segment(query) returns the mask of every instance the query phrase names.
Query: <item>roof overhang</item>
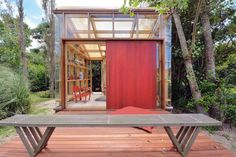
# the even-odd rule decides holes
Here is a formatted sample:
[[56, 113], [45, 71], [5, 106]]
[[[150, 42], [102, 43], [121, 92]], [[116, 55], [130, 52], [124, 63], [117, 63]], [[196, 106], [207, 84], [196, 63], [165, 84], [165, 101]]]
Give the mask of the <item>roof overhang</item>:
[[[106, 50], [104, 41], [111, 40], [155, 40], [161, 38], [160, 34], [162, 26], [163, 20], [169, 15], [159, 15], [155, 8], [132, 8], [133, 13], [134, 11], [134, 16], [126, 15], [121, 12], [119, 8], [97, 8], [75, 7], [60, 7], [55, 9], [54, 13], [61, 17], [62, 21], [58, 24], [64, 28], [64, 37], [71, 41], [75, 39], [71, 44], [77, 42], [74, 42], [78, 39], [83, 40], [88, 42], [87, 44], [83, 42], [73, 46], [78, 47], [78, 48], [92, 58], [92, 56], [96, 56], [96, 58], [104, 59]], [[101, 39], [102, 43], [96, 43]], [[91, 40], [89, 43], [89, 39]]]
[[[120, 8], [97, 8], [81, 7], [75, 7], [72, 6], [68, 7], [57, 7], [54, 11], [55, 14], [70, 13], [88, 13], [86, 12], [95, 13], [123, 13], [120, 10]], [[153, 13], [157, 14], [158, 13], [154, 7], [146, 7], [144, 8], [129, 8], [135, 13], [149, 13], [153, 14]]]

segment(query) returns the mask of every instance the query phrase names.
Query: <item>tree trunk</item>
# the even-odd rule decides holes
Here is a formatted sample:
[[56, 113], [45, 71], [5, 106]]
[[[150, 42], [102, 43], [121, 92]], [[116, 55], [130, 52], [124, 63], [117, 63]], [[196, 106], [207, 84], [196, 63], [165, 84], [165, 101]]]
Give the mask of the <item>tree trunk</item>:
[[23, 0], [19, 0], [18, 2], [18, 6], [19, 20], [19, 42], [21, 54], [20, 57], [21, 63], [23, 74], [25, 80], [28, 80], [28, 74], [27, 57], [25, 49], [25, 42], [24, 25], [24, 21], [23, 23], [24, 15], [23, 4]]
[[55, 7], [55, 0], [42, 0], [42, 5], [45, 12], [45, 16], [49, 24], [49, 30], [50, 34], [45, 33], [45, 39], [47, 50], [48, 61], [49, 67], [49, 85], [50, 97], [55, 97], [55, 56], [54, 52], [55, 40], [55, 21], [53, 11]]
[[211, 31], [211, 27], [210, 23], [209, 16], [208, 14], [210, 9], [208, 3], [207, 5], [206, 0], [203, 0], [202, 9], [202, 13], [200, 17], [202, 26], [203, 28], [204, 41], [205, 53], [205, 62], [206, 72], [206, 76], [208, 80], [213, 81], [216, 79], [215, 64], [215, 60], [214, 49], [212, 35]]
[[[198, 100], [201, 98], [201, 93], [198, 87], [198, 86], [195, 74], [193, 68], [191, 55], [189, 52], [186, 40], [183, 29], [181, 21], [179, 16], [175, 11], [173, 14], [173, 19], [174, 17], [175, 24], [177, 31], [180, 43], [182, 52], [182, 56], [184, 60], [184, 63], [187, 75], [187, 79], [189, 84], [193, 99], [197, 101]], [[204, 112], [204, 108], [202, 106], [198, 105], [196, 106], [197, 112], [203, 113]]]
[[[210, 9], [210, 5], [208, 3], [207, 5], [207, 0], [203, 0], [202, 7], [202, 12], [200, 17], [202, 26], [203, 28], [204, 43], [205, 53], [205, 67], [206, 77], [208, 81], [215, 82], [216, 78], [215, 65], [215, 58], [213, 41], [212, 36], [211, 26], [209, 16]], [[209, 108], [209, 114], [213, 117], [219, 119], [221, 119], [222, 115], [221, 115], [222, 113], [219, 106], [215, 104], [212, 104]]]

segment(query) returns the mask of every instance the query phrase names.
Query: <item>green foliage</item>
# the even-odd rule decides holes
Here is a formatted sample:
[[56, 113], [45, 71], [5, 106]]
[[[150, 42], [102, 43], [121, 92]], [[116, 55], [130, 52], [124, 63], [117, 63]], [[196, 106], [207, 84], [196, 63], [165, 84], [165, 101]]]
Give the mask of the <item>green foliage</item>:
[[23, 77], [16, 73], [11, 69], [4, 66], [0, 65], [0, 72], [1, 70], [0, 76], [0, 80], [1, 84], [0, 89], [0, 110], [1, 114], [0, 115], [0, 119], [17, 113], [26, 113], [29, 111], [30, 107], [29, 94], [29, 90], [27, 82], [23, 79]]
[[[44, 98], [42, 97], [47, 97], [47, 96], [46, 92], [47, 93], [45, 90], [45, 95], [41, 94], [42, 93], [41, 92], [32, 92], [30, 95], [30, 100], [31, 104], [35, 104], [46, 101], [50, 100], [50, 98]], [[39, 94], [37, 93], [41, 93], [40, 94]]]
[[205, 110], [205, 112], [208, 112], [211, 105], [216, 103], [217, 99], [215, 95], [209, 94], [209, 95], [207, 94], [203, 96], [197, 101], [196, 101], [192, 99], [188, 102], [187, 106], [191, 111], [195, 111], [197, 105], [203, 106]]
[[[231, 54], [230, 54], [224, 58], [221, 59], [224, 60], [219, 63], [217, 63], [216, 72], [217, 70], [218, 75], [220, 78], [224, 78], [225, 82], [231, 85], [236, 86], [236, 56], [236, 47], [235, 45], [235, 50], [232, 50]], [[223, 49], [223, 52], [225, 52], [225, 49]], [[217, 51], [219, 52], [217, 53], [223, 53], [221, 52]]]
[[220, 111], [222, 113], [223, 113], [221, 117], [220, 118], [219, 116], [220, 120], [224, 120], [227, 122], [231, 123], [236, 124], [236, 88], [234, 87], [229, 86], [224, 80], [219, 80], [215, 83], [213, 83], [205, 80], [201, 82], [199, 87], [202, 92], [202, 97], [201, 99], [197, 101], [191, 100], [189, 101], [187, 106], [190, 110], [194, 110], [197, 104], [202, 105], [205, 109], [207, 112], [211, 106], [212, 108], [212, 105], [216, 106]]
[[214, 126], [207, 126], [205, 127], [202, 128], [206, 130], [211, 134], [212, 134], [216, 131], [220, 129], [219, 128]]
[[49, 81], [48, 83], [49, 78], [48, 77], [48, 73], [45, 61], [45, 57], [43, 53], [41, 52], [30, 52], [29, 55], [29, 66], [28, 71], [29, 69], [29, 75], [30, 87], [31, 91], [35, 92], [36, 91], [46, 90], [48, 89]]
[[41, 91], [36, 93], [37, 96], [41, 98], [50, 98], [50, 94], [49, 90], [45, 90], [47, 91]]
[[18, 67], [20, 63], [19, 60], [20, 55], [19, 50], [20, 50], [18, 40], [17, 27], [17, 21], [13, 19], [9, 19], [11, 18], [8, 16], [3, 16], [5, 17], [1, 20], [0, 21], [0, 43], [0, 59], [1, 63], [6, 63], [13, 67]]
[[[15, 69], [19, 69], [20, 65], [20, 51], [18, 35], [19, 33], [19, 27], [18, 29], [19, 22], [18, 18], [14, 18], [9, 15], [10, 14], [5, 13], [0, 15], [1, 19], [0, 20], [0, 44], [0, 61], [1, 63], [5, 63], [14, 68]], [[26, 47], [30, 45], [31, 40], [30, 39], [31, 30], [29, 29], [28, 25], [24, 24], [24, 32], [26, 36]]]
[[129, 0], [129, 6], [127, 6], [127, 0], [124, 0], [124, 2], [121, 8], [121, 12], [125, 13], [123, 14], [128, 14], [128, 13], [132, 16], [134, 16], [134, 12], [133, 12], [132, 8], [128, 8], [131, 7], [138, 7], [139, 4], [146, 3], [150, 5], [148, 6], [152, 6], [155, 7], [157, 11], [161, 14], [168, 13], [166, 12], [171, 12], [172, 9], [181, 10], [185, 10], [188, 6], [189, 0]]
[[41, 42], [41, 46], [40, 48], [45, 50], [46, 51], [45, 43], [49, 42], [49, 40], [48, 35], [50, 34], [50, 30], [49, 23], [47, 22], [43, 22], [39, 24], [36, 28], [32, 30], [32, 34], [33, 38], [37, 40], [40, 44]]
[[236, 124], [236, 105], [227, 105], [224, 110], [225, 110], [224, 115], [224, 117], [226, 118], [226, 122], [227, 120], [230, 124], [234, 123], [232, 124]]

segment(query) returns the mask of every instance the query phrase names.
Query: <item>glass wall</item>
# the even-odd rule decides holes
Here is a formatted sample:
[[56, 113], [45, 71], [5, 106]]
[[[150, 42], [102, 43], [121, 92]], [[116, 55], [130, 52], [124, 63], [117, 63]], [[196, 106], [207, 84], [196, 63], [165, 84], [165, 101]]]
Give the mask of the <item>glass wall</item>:
[[55, 17], [55, 50], [54, 48], [55, 54], [55, 66], [56, 64], [55, 68], [56, 72], [55, 70], [55, 97], [56, 97], [59, 102], [60, 100], [60, 85], [61, 81], [60, 74], [61, 66], [60, 68], [61, 64], [61, 39], [63, 36], [63, 25], [61, 25], [63, 22], [63, 16], [61, 14], [57, 14]]
[[[138, 12], [133, 16], [126, 15], [119, 13], [115, 12], [115, 13], [110, 12], [105, 14], [104, 12], [98, 13], [83, 12], [85, 13], [71, 14], [56, 14], [55, 19], [55, 43], [56, 65], [56, 94], [57, 98], [60, 98], [60, 72], [61, 38], [117, 38], [121, 39], [123, 38], [127, 39], [138, 38], [146, 39], [159, 38], [164, 38], [165, 42], [166, 50], [166, 58], [165, 62], [166, 78], [167, 92], [166, 90], [167, 100], [168, 104], [171, 104], [171, 39], [171, 18], [163, 15], [163, 18], [155, 13], [148, 13]], [[95, 55], [95, 52], [101, 54], [100, 58], [101, 57], [105, 56], [105, 52], [104, 45], [99, 45], [98, 50], [93, 48], [90, 50], [84, 45], [82, 47], [84, 51], [91, 51], [91, 55]], [[158, 93], [161, 93], [160, 88], [160, 70], [159, 61], [160, 59], [159, 52], [157, 52], [157, 79]], [[160, 100], [160, 94], [156, 94], [158, 95], [157, 100]], [[162, 36], [160, 30], [161, 30], [163, 34]]]
[[154, 38], [155, 33], [157, 32], [158, 27], [159, 16], [155, 14], [135, 14], [135, 16], [130, 17], [132, 16], [117, 13], [111, 14], [91, 14], [71, 14], [65, 15], [66, 22], [65, 23], [66, 37], [69, 38]]
[[165, 38], [166, 54], [166, 59], [165, 63], [166, 62], [165, 66], [166, 74], [167, 94], [166, 92], [167, 97], [167, 101], [168, 105], [171, 105], [171, 59], [172, 45], [171, 41], [172, 37], [172, 26], [171, 17], [169, 17], [165, 22]]

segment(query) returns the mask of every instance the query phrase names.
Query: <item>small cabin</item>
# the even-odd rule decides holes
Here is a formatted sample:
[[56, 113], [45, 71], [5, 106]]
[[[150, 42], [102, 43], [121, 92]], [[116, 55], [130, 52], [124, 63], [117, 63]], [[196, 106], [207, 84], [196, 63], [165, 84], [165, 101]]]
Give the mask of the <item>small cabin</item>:
[[[55, 8], [55, 39], [56, 69], [56, 97], [62, 110], [84, 109], [89, 110], [109, 110], [122, 108], [128, 106], [132, 106], [150, 109], [157, 109], [155, 108], [165, 109], [168, 104], [171, 104], [171, 38], [171, 20], [169, 14], [159, 14], [154, 8], [140, 8], [132, 10], [134, 13], [131, 17], [130, 14], [125, 15], [117, 9], [101, 9], [66, 7]], [[74, 100], [77, 93], [79, 96], [78, 100]], [[91, 94], [86, 95], [86, 91]], [[87, 97], [85, 102], [83, 97]]]

